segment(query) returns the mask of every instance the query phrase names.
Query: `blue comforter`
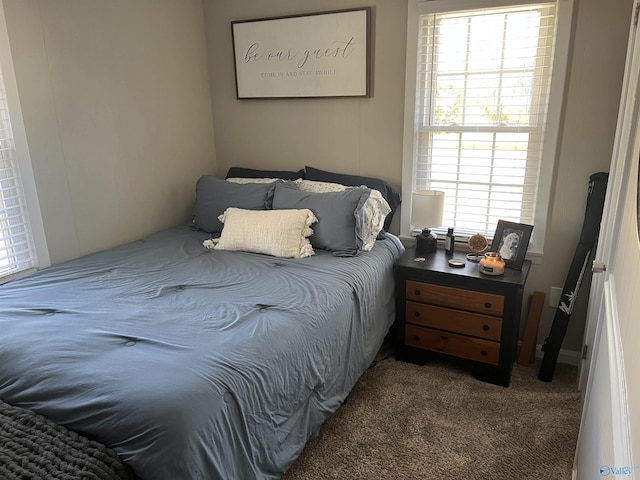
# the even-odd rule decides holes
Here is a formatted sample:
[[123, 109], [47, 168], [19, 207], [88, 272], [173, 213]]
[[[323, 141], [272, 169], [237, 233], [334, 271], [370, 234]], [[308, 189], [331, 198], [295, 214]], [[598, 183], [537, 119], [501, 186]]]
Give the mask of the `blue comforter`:
[[394, 236], [377, 242], [373, 250], [352, 258], [339, 258], [322, 251], [307, 259], [282, 259], [256, 254], [207, 250], [201, 246], [207, 235], [183, 225], [120, 247], [61, 264], [0, 287], [0, 400], [33, 410], [58, 423], [114, 448], [142, 479], [224, 479], [279, 478], [300, 453], [308, 439], [317, 434], [324, 419], [336, 410], [374, 357], [394, 318], [392, 264], [403, 248]]

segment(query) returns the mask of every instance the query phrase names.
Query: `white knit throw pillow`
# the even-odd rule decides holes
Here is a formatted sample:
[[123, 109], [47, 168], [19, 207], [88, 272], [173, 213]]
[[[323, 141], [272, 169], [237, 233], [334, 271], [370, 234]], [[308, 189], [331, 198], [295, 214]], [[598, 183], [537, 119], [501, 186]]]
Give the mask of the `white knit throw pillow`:
[[218, 218], [224, 225], [219, 241], [214, 248], [220, 250], [232, 250], [266, 254], [278, 257], [289, 258], [302, 258], [315, 255], [308, 238], [314, 231], [309, 227], [318, 220], [310, 209], [266, 210], [248, 210], [230, 207]]

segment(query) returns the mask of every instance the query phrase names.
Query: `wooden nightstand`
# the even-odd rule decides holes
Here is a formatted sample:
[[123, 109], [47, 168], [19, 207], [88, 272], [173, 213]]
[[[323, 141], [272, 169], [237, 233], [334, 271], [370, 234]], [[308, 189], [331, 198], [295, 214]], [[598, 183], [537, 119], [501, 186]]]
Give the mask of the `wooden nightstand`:
[[[425, 262], [416, 262], [415, 248], [408, 248], [406, 252], [395, 264], [397, 349], [396, 355], [399, 360], [423, 363], [437, 356], [454, 360], [467, 367], [477, 379], [504, 386], [509, 386], [512, 368], [516, 355], [523, 291], [530, 267], [530, 261], [525, 261], [521, 271], [506, 268], [504, 275], [488, 276], [480, 273], [477, 263], [468, 262], [463, 254], [456, 254], [452, 257], [446, 256], [442, 250], [424, 256]], [[451, 258], [465, 261], [465, 268], [451, 267], [447, 262]]]

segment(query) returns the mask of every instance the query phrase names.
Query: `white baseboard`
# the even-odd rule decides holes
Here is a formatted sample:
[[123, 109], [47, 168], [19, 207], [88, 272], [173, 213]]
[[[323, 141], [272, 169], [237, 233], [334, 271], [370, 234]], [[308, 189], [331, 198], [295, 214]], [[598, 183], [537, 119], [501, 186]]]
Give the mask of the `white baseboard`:
[[[558, 356], [558, 363], [568, 364], [574, 366], [578, 366], [581, 355], [581, 352], [564, 349], [561, 349]], [[542, 359], [544, 354], [541, 349], [542, 345], [537, 343], [536, 348], [536, 353], [535, 355], [536, 359]], [[521, 345], [521, 341], [518, 342], [519, 348]]]
[[[579, 352], [565, 349], [561, 349], [558, 356], [558, 363], [562, 363], [567, 364], [574, 366], [578, 366], [581, 355], [581, 353]], [[542, 359], [543, 355], [544, 355], [541, 349], [541, 345], [536, 345], [536, 358]]]

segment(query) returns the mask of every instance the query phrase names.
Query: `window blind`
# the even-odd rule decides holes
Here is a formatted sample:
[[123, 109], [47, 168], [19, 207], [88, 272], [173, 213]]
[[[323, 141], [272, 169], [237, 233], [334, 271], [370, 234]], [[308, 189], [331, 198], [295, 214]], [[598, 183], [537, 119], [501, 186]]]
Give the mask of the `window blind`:
[[418, 58], [414, 139], [414, 159], [413, 188], [445, 191], [444, 227], [454, 227], [460, 233], [480, 233], [492, 237], [499, 219], [520, 223], [533, 224], [552, 71], [556, 4], [540, 4], [477, 10], [421, 14], [419, 20]]
[[0, 70], [0, 282], [3, 277], [34, 267], [36, 262], [29, 221], [25, 205], [25, 200], [15, 159], [15, 146], [13, 137], [2, 72]]

